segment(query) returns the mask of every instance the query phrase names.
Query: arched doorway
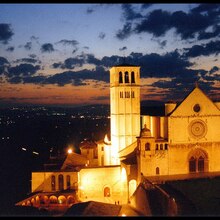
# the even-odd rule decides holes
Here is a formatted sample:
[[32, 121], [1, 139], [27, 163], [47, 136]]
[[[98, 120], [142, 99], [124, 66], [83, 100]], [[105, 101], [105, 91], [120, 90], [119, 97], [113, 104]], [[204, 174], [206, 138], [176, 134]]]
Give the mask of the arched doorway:
[[110, 188], [109, 187], [105, 187], [104, 190], [104, 197], [110, 197], [111, 193], [110, 195]]
[[61, 204], [66, 204], [66, 197], [64, 195], [60, 195], [58, 198], [58, 203]]
[[74, 204], [75, 202], [75, 200], [73, 196], [68, 196], [67, 199], [67, 203], [70, 204]]
[[58, 201], [56, 196], [53, 195], [49, 197], [50, 204], [57, 204], [57, 200]]
[[198, 148], [193, 150], [189, 153], [188, 162], [189, 160], [189, 171], [190, 173], [203, 172], [207, 172], [208, 170], [208, 158], [207, 153], [203, 150]]

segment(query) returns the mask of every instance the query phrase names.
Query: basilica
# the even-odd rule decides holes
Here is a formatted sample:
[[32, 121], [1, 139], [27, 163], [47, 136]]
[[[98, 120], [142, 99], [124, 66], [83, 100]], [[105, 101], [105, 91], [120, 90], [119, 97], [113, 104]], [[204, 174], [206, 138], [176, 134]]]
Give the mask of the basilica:
[[27, 198], [17, 203], [16, 205], [43, 207], [59, 205], [65, 208], [77, 202], [94, 201], [116, 204], [126, 204], [131, 202], [131, 198], [141, 196], [136, 192], [139, 185], [143, 181], [143, 177], [154, 183], [161, 182], [171, 178], [187, 178], [198, 175], [206, 175], [220, 171], [219, 157], [220, 153], [220, 102], [214, 102], [196, 85], [189, 94], [186, 94], [184, 99], [180, 103], [170, 102], [165, 104], [165, 114], [160, 116], [146, 115], [142, 115], [140, 109], [140, 66], [124, 64], [115, 66], [110, 69], [110, 135], [106, 134], [104, 138], [95, 142], [83, 141], [80, 146], [80, 154], [70, 151], [66, 157], [59, 161], [60, 165], [53, 168], [49, 165], [42, 171], [36, 172], [32, 172], [32, 194]]

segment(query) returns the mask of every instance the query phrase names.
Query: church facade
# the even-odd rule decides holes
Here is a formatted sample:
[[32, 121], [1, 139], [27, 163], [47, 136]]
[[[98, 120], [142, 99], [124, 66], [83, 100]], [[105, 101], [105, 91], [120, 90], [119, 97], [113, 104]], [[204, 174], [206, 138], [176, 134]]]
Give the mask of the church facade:
[[[60, 170], [52, 171], [32, 172], [32, 192], [40, 192], [46, 194], [48, 200], [50, 203], [50, 196], [60, 192], [59, 197], [66, 189], [75, 189], [79, 201], [86, 201], [91, 200], [114, 203], [126, 204], [135, 191], [141, 181], [143, 176], [146, 178], [153, 178], [168, 177], [174, 175], [190, 175], [207, 173], [212, 172], [220, 172], [220, 103], [214, 102], [197, 86], [189, 93], [181, 103], [165, 103], [165, 114], [159, 116], [145, 115], [141, 115], [140, 108], [140, 66], [124, 65], [115, 66], [110, 69], [110, 92], [111, 124], [110, 137], [106, 136], [92, 145], [85, 143], [81, 149], [81, 156], [74, 153], [68, 154], [61, 167]], [[36, 195], [17, 203], [27, 205], [27, 201], [36, 198]], [[67, 204], [69, 200], [67, 199], [70, 194], [68, 194], [61, 202]]]

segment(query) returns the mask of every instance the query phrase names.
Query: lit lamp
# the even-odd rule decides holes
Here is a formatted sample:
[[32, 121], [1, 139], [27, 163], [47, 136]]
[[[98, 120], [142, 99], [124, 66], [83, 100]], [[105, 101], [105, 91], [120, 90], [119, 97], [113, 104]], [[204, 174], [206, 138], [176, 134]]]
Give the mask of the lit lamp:
[[71, 148], [70, 147], [67, 151], [68, 155], [69, 154], [73, 153], [73, 149]]

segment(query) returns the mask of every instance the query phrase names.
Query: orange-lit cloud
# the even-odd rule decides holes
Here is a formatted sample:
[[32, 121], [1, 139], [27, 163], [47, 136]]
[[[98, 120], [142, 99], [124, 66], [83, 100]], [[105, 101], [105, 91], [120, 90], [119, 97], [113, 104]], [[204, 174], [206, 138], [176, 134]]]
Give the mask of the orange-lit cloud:
[[102, 89], [102, 91], [100, 94], [100, 90], [92, 86], [85, 86], [77, 87], [70, 85], [66, 85], [61, 87], [54, 85], [46, 85], [42, 86], [30, 84], [5, 84], [1, 85], [0, 94], [0, 99], [6, 102], [24, 103], [35, 104], [40, 104], [63, 105], [68, 105], [93, 104], [95, 99], [97, 103], [109, 103], [108, 97], [103, 99], [104, 96], [109, 97], [109, 89]]

